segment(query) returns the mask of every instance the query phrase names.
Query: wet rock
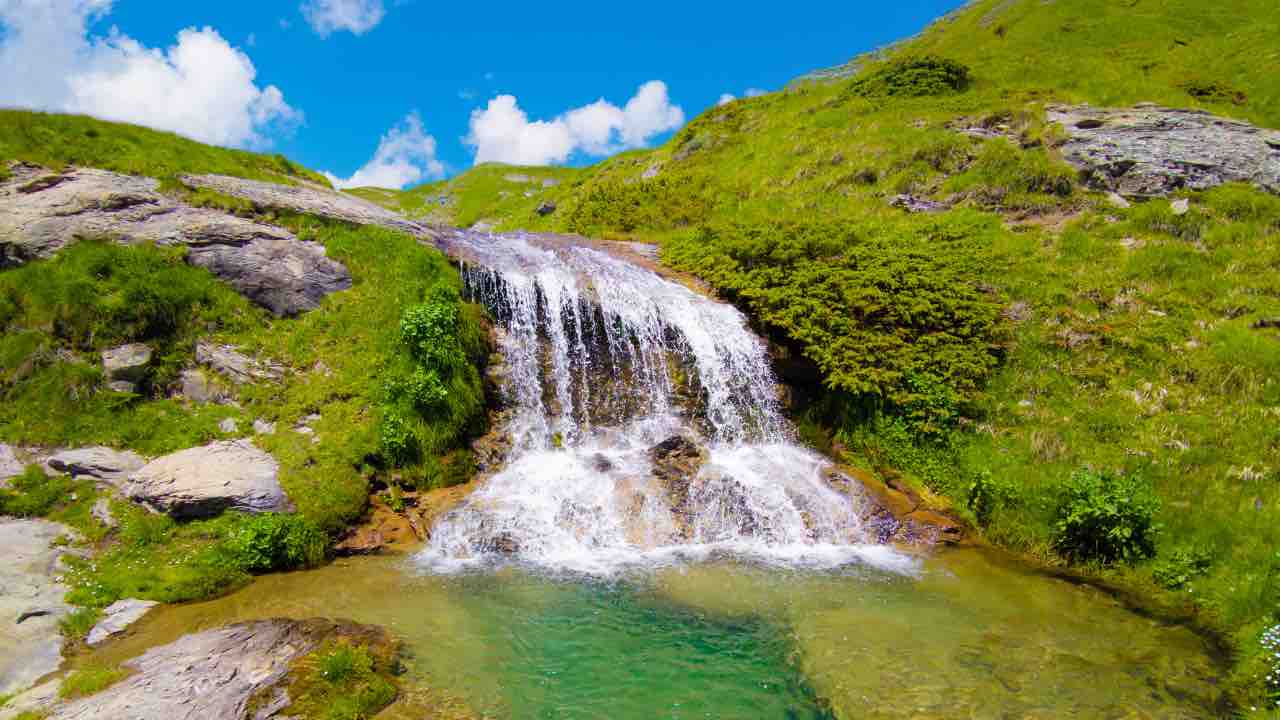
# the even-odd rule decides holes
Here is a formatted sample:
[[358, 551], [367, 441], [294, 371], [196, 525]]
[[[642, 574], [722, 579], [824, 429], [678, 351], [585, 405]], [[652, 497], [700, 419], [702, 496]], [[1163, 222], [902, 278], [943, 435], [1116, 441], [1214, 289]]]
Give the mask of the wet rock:
[[550, 201], [544, 201], [538, 205], [535, 211], [539, 216], [546, 216], [554, 213], [557, 209], [557, 203]]
[[146, 344], [130, 344], [102, 351], [102, 365], [104, 374], [112, 389], [121, 392], [132, 392], [145, 378], [152, 359], [152, 350]]
[[593, 470], [600, 473], [604, 473], [608, 472], [614, 468], [614, 463], [607, 457], [600, 453], [596, 453], [591, 458], [591, 466]]
[[279, 365], [250, 358], [231, 346], [217, 344], [201, 340], [196, 347], [196, 362], [208, 367], [236, 384], [243, 384], [261, 381], [277, 381], [283, 377], [284, 369]]
[[521, 547], [520, 542], [514, 533], [506, 532], [501, 532], [487, 539], [483, 544], [483, 551], [511, 555], [519, 554]]
[[57, 669], [61, 662], [62, 638], [58, 623], [71, 609], [63, 600], [67, 589], [59, 580], [64, 549], [54, 546], [57, 539], [72, 533], [70, 529], [60, 524], [41, 520], [0, 518], [0, 546], [3, 550], [4, 561], [0, 563], [0, 696], [27, 688], [42, 676]]
[[33, 166], [17, 166], [8, 181], [0, 182], [0, 268], [50, 257], [82, 237], [104, 237], [123, 244], [149, 243], [188, 246], [187, 262], [207, 269], [247, 297], [279, 315], [293, 315], [316, 307], [326, 294], [351, 287], [347, 268], [327, 258], [321, 244], [302, 242], [286, 230], [204, 208], [194, 208], [158, 192], [158, 180], [93, 169], [72, 169], [52, 179], [39, 179], [49, 173]]
[[215, 442], [202, 447], [188, 449], [154, 460], [131, 476], [125, 487], [127, 496], [156, 510], [181, 519], [215, 516], [227, 510], [255, 513], [292, 511], [292, 506], [278, 482], [278, 464], [273, 457], [246, 440]]
[[113, 636], [121, 633], [144, 616], [152, 608], [160, 604], [156, 602], [134, 599], [125, 599], [114, 602], [103, 611], [103, 617], [91, 630], [86, 639], [86, 643], [91, 646], [98, 645]]
[[694, 512], [691, 486], [709, 456], [691, 439], [683, 436], [673, 436], [652, 447], [648, 453], [652, 466], [652, 473], [666, 493], [672, 512], [686, 532], [690, 530]]
[[1247, 182], [1274, 193], [1280, 193], [1280, 131], [1269, 130], [1201, 111], [1172, 109], [1146, 104], [1124, 109], [1109, 109], [1080, 106], [1050, 106], [1047, 112], [1049, 121], [1065, 127], [1069, 138], [1061, 148], [1064, 158], [1078, 170], [1093, 187], [1131, 197], [1164, 196], [1181, 189], [1204, 190], [1229, 182]]
[[113, 486], [119, 486], [134, 472], [145, 466], [145, 460], [139, 455], [131, 451], [119, 451], [104, 447], [92, 447], [58, 452], [47, 459], [46, 464], [54, 471], [74, 477], [90, 477]]
[[[354, 634], [353, 641], [368, 645], [393, 642], [379, 629], [316, 619], [304, 621], [277, 619], [238, 624], [186, 636], [170, 644], [155, 648], [123, 665], [134, 673], [129, 678], [97, 694], [51, 708], [49, 720], [87, 720], [99, 718], [128, 718], [132, 720], [168, 720], [214, 718], [248, 718], [251, 706], [258, 711], [252, 716], [258, 720], [273, 717], [289, 703], [283, 687], [275, 687], [285, 680], [293, 663], [319, 647], [327, 639]], [[280, 702], [253, 703], [270, 698]]]

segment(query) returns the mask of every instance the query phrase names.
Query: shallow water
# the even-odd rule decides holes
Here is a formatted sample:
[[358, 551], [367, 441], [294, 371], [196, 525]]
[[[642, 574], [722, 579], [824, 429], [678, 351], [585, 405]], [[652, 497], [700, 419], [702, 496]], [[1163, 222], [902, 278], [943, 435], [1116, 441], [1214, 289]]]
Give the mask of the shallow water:
[[859, 564], [823, 573], [727, 563], [676, 565], [611, 579], [554, 577], [518, 568], [450, 576], [424, 574], [405, 558], [350, 559], [316, 571], [265, 577], [241, 592], [212, 602], [159, 609], [130, 635], [103, 648], [93, 660], [114, 662], [196, 630], [254, 618], [327, 616], [383, 625], [404, 640], [410, 653], [408, 684], [445, 689], [485, 715], [500, 718], [1024, 718], [1196, 718], [1213, 716], [1215, 666], [1203, 641], [1191, 632], [1133, 615], [1097, 591], [1003, 567], [974, 551], [956, 551], [923, 562], [915, 573], [902, 574]]

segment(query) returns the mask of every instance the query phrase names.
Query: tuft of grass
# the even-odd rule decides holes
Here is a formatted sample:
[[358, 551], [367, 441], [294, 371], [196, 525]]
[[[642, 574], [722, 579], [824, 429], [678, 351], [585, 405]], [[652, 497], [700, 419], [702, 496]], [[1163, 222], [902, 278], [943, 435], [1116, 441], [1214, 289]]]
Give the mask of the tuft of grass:
[[118, 666], [89, 666], [74, 670], [63, 679], [58, 689], [58, 696], [64, 700], [70, 700], [82, 698], [98, 693], [128, 677], [130, 671]]
[[375, 650], [367, 644], [356, 644], [346, 638], [327, 643], [299, 663], [289, 687], [292, 703], [288, 710], [293, 715], [331, 720], [368, 720], [396, 700], [399, 691], [393, 677], [398, 671], [398, 662], [389, 648], [381, 647]]

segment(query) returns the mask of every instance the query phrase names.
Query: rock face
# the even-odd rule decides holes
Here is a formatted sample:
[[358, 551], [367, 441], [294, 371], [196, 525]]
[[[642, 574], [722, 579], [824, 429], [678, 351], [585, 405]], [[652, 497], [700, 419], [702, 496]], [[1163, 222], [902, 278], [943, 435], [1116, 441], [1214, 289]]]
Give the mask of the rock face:
[[691, 494], [691, 484], [707, 460], [707, 454], [692, 440], [683, 436], [673, 436], [655, 446], [648, 451], [652, 467], [652, 473], [665, 489], [673, 513], [683, 529], [687, 529], [692, 519]]
[[207, 209], [192, 207], [159, 193], [157, 180], [92, 169], [72, 169], [57, 175], [37, 166], [19, 164], [11, 168], [11, 179], [0, 184], [0, 268], [50, 257], [79, 238], [108, 238], [124, 244], [148, 243], [188, 246], [188, 263], [206, 268], [247, 297], [279, 315], [293, 315], [315, 307], [326, 294], [350, 287], [350, 275], [344, 266], [327, 258], [323, 246], [301, 241], [286, 230]]
[[208, 189], [247, 200], [259, 206], [304, 213], [361, 225], [376, 225], [408, 233], [417, 237], [430, 239], [434, 233], [430, 227], [409, 221], [395, 213], [363, 199], [315, 186], [289, 186], [218, 175], [189, 175], [180, 177], [182, 181], [191, 187]]
[[91, 447], [60, 452], [47, 459], [47, 465], [54, 471], [77, 477], [91, 477], [117, 487], [123, 484], [131, 474], [145, 466], [145, 460], [140, 456], [130, 451], [118, 451], [104, 447]]
[[86, 639], [87, 644], [91, 646], [98, 645], [111, 637], [120, 633], [139, 620], [152, 608], [160, 604], [156, 602], [133, 599], [118, 600], [104, 610], [103, 618], [92, 628]]
[[0, 543], [4, 559], [0, 564], [0, 696], [27, 688], [42, 676], [57, 669], [61, 662], [62, 638], [57, 624], [70, 609], [63, 600], [67, 588], [57, 580], [64, 550], [52, 546], [56, 539], [71, 532], [66, 526], [42, 520], [0, 519]]
[[6, 444], [0, 443], [0, 487], [5, 487], [9, 479], [23, 473], [25, 466], [18, 460], [14, 448]]
[[1274, 193], [1280, 193], [1280, 133], [1200, 111], [1172, 109], [1146, 104], [1129, 109], [1052, 106], [1048, 109], [1048, 120], [1063, 125], [1070, 139], [1061, 148], [1065, 158], [1095, 187], [1133, 197], [1161, 196], [1180, 189], [1203, 190], [1228, 182], [1247, 182]]
[[[285, 679], [292, 662], [316, 648], [335, 624], [322, 621], [267, 620], [234, 625], [186, 636], [168, 645], [153, 649], [124, 665], [136, 673], [124, 681], [97, 694], [52, 709], [48, 718], [62, 720], [88, 720], [96, 718], [128, 718], [132, 720], [202, 720], [208, 718], [247, 719], [251, 698]], [[274, 707], [260, 708], [255, 718], [270, 718], [283, 707], [273, 702]]]
[[214, 442], [202, 447], [193, 448], [162, 457], [148, 464], [132, 475], [124, 488], [128, 497], [177, 518], [195, 518], [215, 516], [227, 510], [235, 510], [252, 513], [292, 511], [292, 506], [278, 482], [278, 464], [273, 457], [246, 440]]
[[196, 362], [207, 366], [237, 384], [253, 383], [262, 380], [276, 381], [283, 376], [283, 370], [280, 366], [252, 359], [230, 346], [201, 341], [196, 346]]

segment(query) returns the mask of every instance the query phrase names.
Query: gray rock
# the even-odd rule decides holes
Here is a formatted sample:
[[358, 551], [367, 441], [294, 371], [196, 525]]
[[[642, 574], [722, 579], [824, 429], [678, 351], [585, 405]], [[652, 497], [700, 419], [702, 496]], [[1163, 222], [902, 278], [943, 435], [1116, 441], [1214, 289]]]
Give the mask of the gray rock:
[[1128, 209], [1132, 207], [1132, 205], [1129, 201], [1119, 194], [1115, 192], [1109, 192], [1107, 196], [1107, 202], [1117, 209]]
[[107, 498], [100, 498], [95, 503], [91, 511], [92, 516], [108, 528], [114, 528], [119, 525], [111, 511], [110, 502]]
[[139, 455], [130, 451], [119, 451], [104, 447], [92, 447], [59, 452], [53, 455], [46, 461], [48, 466], [55, 471], [75, 477], [90, 477], [118, 487], [134, 472], [145, 466], [145, 460]]
[[25, 469], [25, 465], [18, 460], [17, 454], [14, 448], [4, 443], [0, 443], [0, 488], [7, 486], [7, 481], [14, 477], [23, 473]]
[[273, 435], [276, 431], [276, 424], [260, 418], [254, 420], [253, 425], [254, 432], [259, 435]]
[[1280, 133], [1200, 111], [1171, 109], [1146, 104], [1127, 109], [1104, 109], [1085, 106], [1049, 106], [1047, 113], [1049, 121], [1063, 125], [1069, 138], [1061, 148], [1064, 158], [1080, 171], [1090, 185], [1131, 197], [1163, 196], [1181, 189], [1205, 190], [1227, 182], [1247, 182], [1274, 193], [1280, 193]]
[[131, 476], [124, 490], [127, 496], [156, 510], [181, 519], [215, 516], [229, 509], [254, 513], [292, 511], [292, 506], [278, 481], [278, 464], [272, 456], [256, 447], [248, 440], [214, 442], [205, 446], [184, 450], [153, 461]]
[[940, 212], [947, 209], [948, 205], [945, 203], [915, 196], [910, 194], [901, 194], [890, 198], [889, 203], [892, 207], [900, 208], [905, 210], [909, 213], [931, 213]]
[[120, 633], [139, 620], [152, 608], [160, 604], [158, 602], [133, 599], [125, 599], [114, 602], [104, 610], [102, 619], [92, 628], [86, 639], [86, 643], [91, 646], [98, 645], [111, 637]]
[[1176, 216], [1184, 215], [1189, 212], [1190, 206], [1190, 200], [1183, 198], [1171, 202], [1171, 211]]
[[546, 216], [554, 213], [557, 209], [556, 203], [551, 201], [544, 201], [537, 206], [535, 213], [541, 216]]
[[532, 178], [523, 174], [507, 174], [503, 179], [508, 182], [522, 184], [532, 182]]
[[63, 599], [67, 589], [59, 580], [64, 549], [54, 547], [55, 539], [73, 532], [65, 526], [44, 520], [0, 518], [0, 543], [4, 559], [0, 564], [0, 696], [27, 688], [44, 675], [56, 670], [61, 663], [62, 637], [57, 623], [71, 610]]
[[224, 433], [229, 434], [234, 434], [238, 432], [238, 422], [233, 418], [227, 418], [219, 423], [219, 430]]
[[559, 185], [559, 180], [552, 178], [546, 178], [541, 181], [542, 188], [550, 188], [555, 187]]
[[204, 372], [198, 369], [189, 369], [182, 372], [179, 379], [181, 396], [191, 402], [198, 404], [205, 404], [213, 401], [216, 396], [215, 392]]
[[[259, 691], [270, 688], [285, 677], [294, 661], [316, 648], [323, 638], [323, 634], [311, 629], [316, 621], [266, 620], [235, 625], [186, 636], [170, 644], [153, 649], [124, 665], [135, 673], [127, 679], [99, 693], [52, 709], [49, 720], [88, 720], [102, 718], [127, 718], [131, 720], [202, 720], [208, 718], [248, 718], [249, 700]], [[257, 713], [256, 718], [271, 717], [280, 707]]]
[[135, 384], [145, 379], [146, 373], [152, 359], [152, 350], [146, 344], [130, 344], [103, 351], [102, 356], [103, 371], [108, 380]]
[[135, 393], [139, 390], [136, 384], [128, 381], [116, 380], [107, 383], [107, 388], [113, 392], [122, 393]]
[[284, 370], [279, 365], [250, 358], [230, 346], [201, 341], [196, 346], [196, 359], [198, 363], [205, 365], [237, 384], [251, 383], [264, 380], [275, 381], [282, 378]]
[[187, 261], [207, 269], [248, 297], [279, 315], [292, 315], [316, 307], [325, 294], [351, 286], [347, 268], [327, 258], [323, 246], [300, 241], [289, 231], [206, 208], [194, 208], [158, 192], [158, 180], [93, 169], [73, 169], [56, 175], [34, 165], [13, 166], [9, 180], [0, 183], [0, 267], [15, 266], [31, 260], [51, 257], [64, 247], [83, 237], [102, 237], [126, 244], [186, 245], [190, 250]]
[[61, 679], [53, 679], [13, 697], [6, 703], [0, 707], [0, 720], [12, 720], [23, 713], [31, 713], [41, 718], [40, 712], [58, 701], [61, 684]]

